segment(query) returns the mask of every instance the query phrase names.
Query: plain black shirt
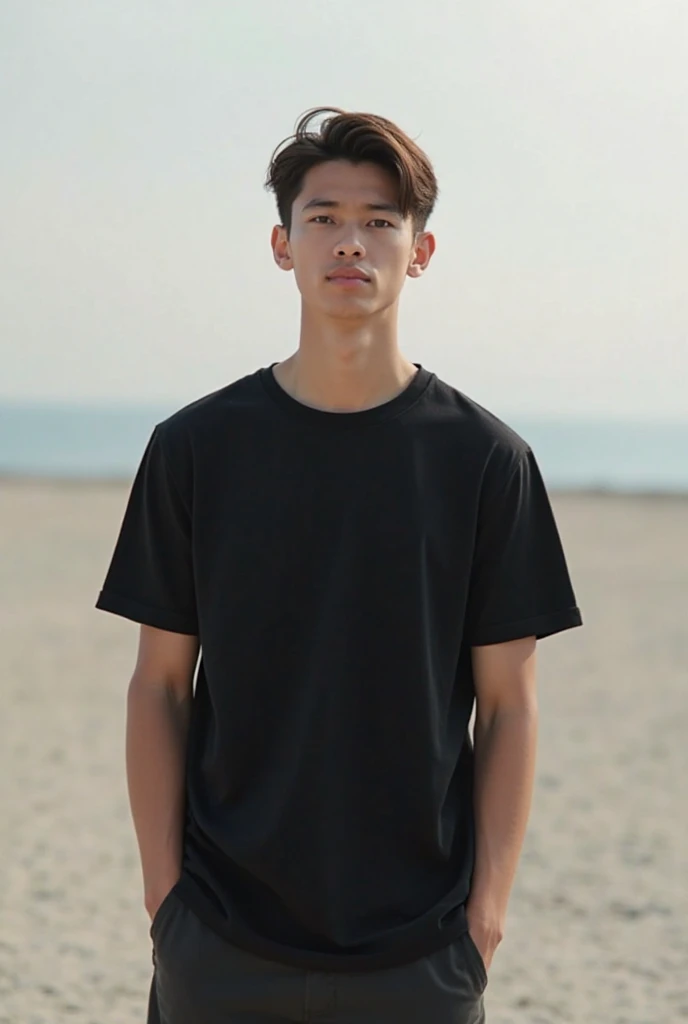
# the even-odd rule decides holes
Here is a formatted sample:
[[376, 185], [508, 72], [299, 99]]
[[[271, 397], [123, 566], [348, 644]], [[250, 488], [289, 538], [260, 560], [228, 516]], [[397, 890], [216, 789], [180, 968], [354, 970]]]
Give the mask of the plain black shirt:
[[363, 970], [408, 962], [452, 942], [466, 926], [463, 909], [469, 890], [474, 857], [473, 757], [468, 724], [475, 700], [470, 648], [535, 635], [539, 638], [581, 624], [551, 506], [529, 445], [497, 418], [421, 366], [407, 389], [387, 403], [361, 412], [336, 413], [312, 409], [286, 394], [268, 366], [190, 405], [155, 426], [134, 481], [112, 561], [96, 606], [143, 624], [198, 636], [201, 646], [188, 743], [183, 873], [174, 893], [211, 926], [236, 945], [273, 960], [321, 970]]

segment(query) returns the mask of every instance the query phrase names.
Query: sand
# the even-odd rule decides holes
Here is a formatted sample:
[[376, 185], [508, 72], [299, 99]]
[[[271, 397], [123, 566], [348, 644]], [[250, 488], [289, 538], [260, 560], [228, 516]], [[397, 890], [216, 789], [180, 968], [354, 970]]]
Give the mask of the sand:
[[[503, 943], [496, 956], [486, 998], [489, 1024], [589, 1024], [680, 1024], [688, 1015], [688, 500], [562, 494], [553, 500], [586, 626], [540, 644], [541, 739], [535, 803]], [[132, 1024], [144, 1021], [151, 962], [147, 919], [142, 905], [139, 867], [126, 794], [123, 748], [125, 693], [136, 649], [137, 627], [93, 609], [124, 507], [127, 486], [0, 482], [0, 640], [2, 647], [2, 714], [0, 718], [0, 864], [0, 1024]]]

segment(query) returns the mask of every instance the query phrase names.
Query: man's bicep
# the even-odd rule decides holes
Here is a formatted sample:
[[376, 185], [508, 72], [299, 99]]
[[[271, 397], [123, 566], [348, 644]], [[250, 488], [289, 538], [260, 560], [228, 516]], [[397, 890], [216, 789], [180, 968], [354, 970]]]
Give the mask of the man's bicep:
[[[109, 568], [95, 607], [159, 630], [196, 635], [199, 629], [196, 596], [192, 537], [193, 533], [188, 479], [184, 486], [176, 484], [170, 472], [159, 427], [155, 427], [134, 480]], [[177, 445], [177, 462], [184, 462]]]
[[141, 624], [137, 659], [132, 682], [139, 686], [154, 688], [164, 686], [172, 690], [181, 699], [192, 696], [193, 682], [200, 649], [200, 645], [198, 636], [168, 631]]
[[581, 615], [577, 607], [557, 526], [542, 475], [529, 448], [519, 459], [506, 484], [493, 480], [492, 490], [484, 495], [477, 529], [466, 614], [465, 639], [472, 646], [485, 646], [510, 642], [514, 638], [534, 635], [539, 639], [581, 624]]
[[476, 703], [476, 715], [479, 720], [488, 721], [495, 713], [536, 710], [536, 636], [528, 636], [505, 642], [471, 647], [471, 653]]

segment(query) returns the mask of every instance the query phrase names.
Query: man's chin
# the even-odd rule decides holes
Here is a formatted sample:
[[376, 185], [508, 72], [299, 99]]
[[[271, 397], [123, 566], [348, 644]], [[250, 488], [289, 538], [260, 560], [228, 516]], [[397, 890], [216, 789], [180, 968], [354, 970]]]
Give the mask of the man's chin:
[[373, 316], [379, 309], [379, 302], [372, 296], [350, 294], [335, 298], [329, 297], [321, 306], [324, 313], [332, 317], [349, 319]]
[[309, 308], [314, 315], [334, 320], [349, 321], [365, 320], [374, 317], [388, 308], [389, 304], [382, 302], [380, 295], [363, 295], [348, 294], [339, 296], [325, 296], [319, 295], [313, 300], [309, 300], [308, 296], [302, 295], [303, 308]]

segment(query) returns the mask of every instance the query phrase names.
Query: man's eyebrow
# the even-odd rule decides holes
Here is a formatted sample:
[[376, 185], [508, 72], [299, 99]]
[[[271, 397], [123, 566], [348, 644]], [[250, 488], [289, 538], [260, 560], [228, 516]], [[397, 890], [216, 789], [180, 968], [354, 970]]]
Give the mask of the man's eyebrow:
[[337, 202], [323, 198], [315, 197], [306, 203], [303, 208], [304, 211], [313, 208], [334, 208], [340, 206]]
[[[314, 197], [304, 205], [303, 211], [315, 208], [334, 209], [341, 207], [340, 202], [319, 197]], [[379, 211], [392, 213], [401, 216], [401, 210], [397, 204], [388, 202], [378, 202], [372, 203], [364, 204], [364, 208], [369, 211]]]
[[397, 203], [381, 202], [375, 203], [367, 204], [367, 209], [374, 211], [391, 212], [401, 217], [402, 212]]

